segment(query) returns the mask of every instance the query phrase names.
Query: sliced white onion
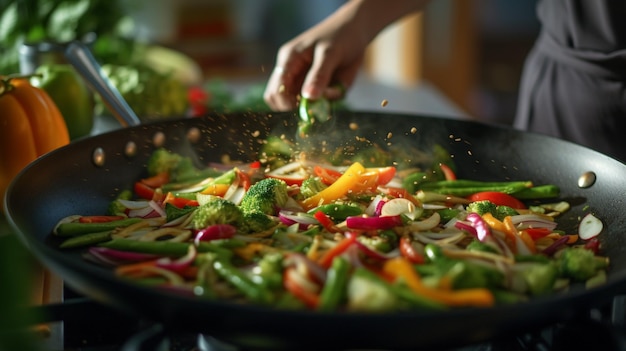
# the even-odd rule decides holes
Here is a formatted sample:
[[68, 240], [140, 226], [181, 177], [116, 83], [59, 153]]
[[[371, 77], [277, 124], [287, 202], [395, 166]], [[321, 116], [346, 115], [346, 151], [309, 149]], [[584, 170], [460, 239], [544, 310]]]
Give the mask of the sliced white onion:
[[603, 229], [603, 222], [592, 214], [590, 213], [583, 217], [579, 225], [579, 237], [584, 240], [588, 240], [600, 234]]
[[226, 199], [230, 199], [237, 190], [239, 187], [240, 182], [240, 178], [239, 176], [235, 176], [235, 178], [231, 184], [230, 185], [223, 197]]
[[277, 168], [267, 173], [268, 175], [273, 176], [284, 176], [295, 172], [301, 170], [302, 166], [301, 162], [297, 162], [292, 162], [285, 165]]
[[553, 220], [545, 216], [534, 214], [523, 214], [511, 216], [512, 223], [520, 230], [530, 228], [545, 228], [553, 230], [557, 227], [557, 223]]
[[300, 212], [304, 211], [303, 207], [293, 198], [292, 197], [288, 197], [287, 202], [283, 205], [282, 210], [286, 210], [296, 212]]
[[150, 202], [149, 200], [149, 206], [162, 217], [166, 217], [167, 216], [166, 213], [160, 205], [155, 202], [156, 201], [151, 200]]
[[381, 195], [377, 195], [370, 203], [366, 209], [365, 209], [364, 213], [369, 216], [374, 216], [376, 210], [378, 206], [379, 202], [384, 200], [382, 196]]
[[387, 216], [404, 215], [413, 220], [419, 217], [423, 212], [423, 208], [415, 205], [414, 203], [409, 200], [405, 198], [394, 198], [384, 203], [381, 209], [381, 216]]
[[131, 209], [128, 214], [128, 216], [132, 218], [139, 217], [144, 218], [148, 217], [151, 213], [155, 211], [151, 206], [148, 205], [144, 207], [136, 209]]
[[134, 200], [128, 200], [118, 199], [117, 201], [125, 207], [131, 210], [141, 209], [149, 206], [149, 201], [147, 200], [138, 200], [132, 201]]
[[191, 213], [187, 213], [187, 214], [180, 216], [162, 225], [165, 227], [175, 227], [181, 225], [187, 220], [190, 215], [191, 217]]
[[57, 232], [58, 226], [64, 223], [70, 223], [79, 220], [79, 218], [82, 216], [78, 215], [72, 215], [65, 217], [58, 221], [53, 230], [53, 234], [58, 234]]
[[309, 214], [302, 212], [295, 212], [284, 210], [279, 211], [279, 217], [283, 217], [300, 224], [311, 225], [315, 225], [319, 223], [315, 217]]
[[439, 225], [441, 217], [440, 217], [439, 213], [435, 212], [428, 218], [421, 221], [413, 222], [411, 222], [408, 226], [409, 230], [412, 232], [419, 231], [423, 231], [432, 229], [438, 225]]
[[240, 205], [243, 198], [246, 192], [244, 188], [242, 187], [237, 187], [235, 191], [234, 191], [227, 197], [225, 196], [226, 199], [232, 202], [237, 205]]

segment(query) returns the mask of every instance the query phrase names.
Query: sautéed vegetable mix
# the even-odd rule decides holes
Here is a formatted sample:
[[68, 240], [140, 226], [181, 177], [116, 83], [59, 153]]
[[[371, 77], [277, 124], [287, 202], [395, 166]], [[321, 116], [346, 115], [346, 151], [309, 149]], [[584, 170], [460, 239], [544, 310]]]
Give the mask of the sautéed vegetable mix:
[[121, 192], [102, 215], [74, 215], [61, 219], [53, 231], [61, 250], [80, 250], [88, 261], [111, 268], [117, 276], [143, 285], [195, 297], [294, 309], [377, 312], [422, 309], [436, 310], [509, 304], [564, 291], [574, 284], [591, 287], [605, 282], [609, 263], [600, 250], [598, 238], [603, 229], [601, 220], [590, 214], [582, 218], [577, 233], [562, 232], [555, 220], [569, 209], [569, 204], [559, 199], [559, 187], [549, 184], [533, 184], [532, 180], [496, 182], [457, 178], [452, 160], [434, 161], [428, 169], [371, 164], [365, 159], [353, 159], [347, 164], [268, 158], [262, 161], [198, 168], [187, 158], [163, 149], [156, 149], [149, 159], [146, 178], [138, 180], [131, 189]]

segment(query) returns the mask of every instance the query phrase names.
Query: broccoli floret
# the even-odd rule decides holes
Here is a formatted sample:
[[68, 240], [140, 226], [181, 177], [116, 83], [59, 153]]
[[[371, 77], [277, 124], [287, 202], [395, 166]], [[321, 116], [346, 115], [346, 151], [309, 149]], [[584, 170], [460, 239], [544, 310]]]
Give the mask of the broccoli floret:
[[305, 198], [311, 197], [328, 187], [319, 177], [309, 177], [303, 181], [300, 187], [300, 194]]
[[467, 205], [466, 209], [468, 212], [472, 212], [476, 213], [480, 215], [483, 215], [487, 213], [495, 214], [497, 210], [497, 206], [490, 201], [486, 200], [481, 200], [483, 201], [476, 201], [471, 203]]
[[244, 212], [243, 217], [243, 225], [242, 229], [246, 232], [251, 233], [261, 232], [269, 229], [275, 226], [278, 223], [265, 213], [255, 211], [253, 212]]
[[124, 190], [119, 194], [115, 200], [110, 203], [108, 207], [107, 212], [109, 215], [125, 215], [126, 207], [121, 204], [118, 200], [131, 200], [131, 199], [133, 195], [132, 191], [128, 190]]
[[477, 264], [474, 264], [467, 261], [457, 260], [450, 260], [450, 262], [442, 266], [451, 265], [445, 275], [450, 279], [453, 289], [482, 288], [489, 288], [502, 286], [504, 282], [504, 274], [499, 270]]
[[514, 209], [510, 207], [502, 205], [498, 206], [488, 200], [482, 200], [473, 202], [467, 205], [466, 210], [469, 212], [473, 212], [478, 214], [482, 216], [487, 213], [491, 213], [496, 219], [503, 220], [507, 216], [518, 215], [519, 213]]
[[570, 278], [576, 281], [584, 281], [594, 276], [598, 271], [598, 270], [606, 268], [608, 264], [605, 258], [601, 257], [596, 257], [593, 252], [584, 248], [574, 247], [570, 247], [563, 250], [558, 258], [559, 270], [563, 277]]
[[243, 214], [240, 208], [232, 202], [222, 198], [215, 198], [214, 200], [200, 206], [196, 210], [193, 216], [192, 223], [193, 228], [197, 229], [201, 229], [214, 224], [230, 224], [239, 228], [243, 222]]
[[553, 291], [554, 285], [558, 277], [558, 270], [554, 264], [550, 262], [551, 263], [534, 263], [528, 264], [527, 268], [523, 269], [520, 273], [525, 282], [529, 293], [534, 296], [544, 295]]
[[436, 281], [446, 276], [453, 289], [476, 288], [481, 287], [489, 288], [500, 287], [504, 285], [505, 279], [504, 275], [500, 270], [463, 260], [453, 259], [446, 256], [441, 248], [434, 244], [427, 244], [425, 247], [425, 254], [430, 263], [416, 266], [416, 268], [425, 278]]
[[500, 205], [496, 207], [496, 212], [494, 215], [497, 219], [502, 220], [506, 217], [508, 216], [512, 216], [520, 214], [516, 210], [512, 208], [507, 206]]
[[147, 162], [147, 169], [149, 176], [153, 176], [165, 172], [169, 174], [171, 182], [177, 182], [214, 176], [221, 174], [220, 172], [212, 169], [205, 169], [201, 170], [194, 165], [192, 159], [173, 152], [171, 152], [163, 148], [157, 148], [151, 155]]
[[257, 182], [250, 187], [242, 199], [240, 206], [243, 212], [259, 212], [271, 215], [275, 215], [277, 209], [285, 205], [289, 197], [287, 190], [287, 184], [282, 180], [274, 178], [266, 178]]
[[258, 269], [253, 270], [254, 274], [252, 278], [256, 282], [272, 289], [282, 287], [283, 263], [284, 255], [278, 252], [268, 252], [259, 261], [257, 265]]
[[393, 292], [389, 285], [379, 277], [364, 268], [357, 267], [348, 282], [347, 291], [347, 305], [349, 310], [360, 311], [368, 311], [372, 312], [379, 311], [387, 311], [396, 308], [399, 304], [399, 298]]

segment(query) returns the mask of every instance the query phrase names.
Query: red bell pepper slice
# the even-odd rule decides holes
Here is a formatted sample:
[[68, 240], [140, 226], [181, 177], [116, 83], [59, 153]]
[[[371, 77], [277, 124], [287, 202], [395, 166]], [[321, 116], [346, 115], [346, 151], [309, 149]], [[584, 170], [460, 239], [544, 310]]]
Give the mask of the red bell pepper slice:
[[245, 188], [243, 189], [247, 191], [250, 188], [251, 184], [251, 180], [250, 176], [246, 173], [238, 169], [236, 171], [237, 176], [239, 179], [239, 186]]
[[407, 199], [417, 206], [422, 206], [422, 205], [419, 200], [405, 189], [404, 188], [392, 187], [381, 187], [380, 190], [383, 193], [394, 198], [403, 198]]
[[424, 256], [418, 252], [411, 242], [409, 238], [403, 236], [400, 238], [399, 245], [400, 254], [412, 263], [417, 264], [421, 264], [425, 262]]
[[119, 216], [115, 215], [111, 216], [103, 215], [96, 215], [92, 216], [81, 216], [78, 221], [81, 223], [104, 223], [123, 219], [126, 217], [122, 216]]
[[304, 180], [305, 180], [304, 176], [300, 175], [285, 175], [269, 174], [269, 173], [264, 176], [271, 178], [275, 178], [283, 181], [289, 186], [298, 185], [296, 186], [301, 186]]
[[524, 229], [529, 235], [533, 240], [536, 240], [546, 236], [552, 233], [552, 230], [545, 228], [526, 228], [528, 229]]
[[140, 181], [134, 183], [134, 191], [137, 196], [144, 199], [150, 200], [154, 199], [155, 195], [155, 189], [151, 187]]
[[328, 269], [331, 265], [333, 260], [336, 256], [340, 255], [348, 249], [356, 240], [357, 235], [349, 235], [344, 239], [342, 240], [329, 250], [323, 255], [321, 257], [318, 262], [324, 269]]
[[584, 248], [588, 250], [590, 250], [596, 254], [598, 254], [600, 250], [600, 240], [596, 237], [590, 239], [584, 244]]
[[163, 186], [163, 185], [168, 183], [170, 179], [169, 174], [166, 172], [162, 172], [156, 175], [146, 178], [139, 180], [144, 184], [152, 188], [158, 188]]
[[314, 212], [314, 216], [323, 227], [328, 231], [332, 233], [339, 232], [339, 230], [335, 225], [335, 224], [332, 220], [328, 215], [321, 211]]
[[342, 174], [341, 172], [316, 165], [313, 170], [315, 175], [320, 178], [324, 184], [329, 185], [335, 182]]
[[389, 167], [371, 168], [367, 168], [367, 172], [365, 173], [370, 173], [368, 172], [372, 171], [376, 172], [378, 175], [377, 184], [380, 185], [384, 185], [388, 183], [395, 177], [396, 173], [396, 167], [390, 166]]
[[298, 274], [293, 267], [289, 267], [284, 270], [283, 277], [283, 284], [286, 290], [288, 291], [301, 301], [308, 307], [312, 309], [316, 309], [319, 304], [320, 296], [308, 291], [299, 285], [297, 281], [293, 278], [292, 274]]
[[514, 209], [527, 209], [526, 205], [516, 198], [511, 195], [502, 192], [494, 191], [484, 191], [475, 193], [467, 197], [468, 200], [473, 202], [478, 201], [488, 200], [497, 205], [510, 207]]
[[448, 181], [457, 179], [455, 172], [447, 165], [443, 163], [440, 163], [439, 166], [441, 170], [444, 175], [445, 180], [449, 180]]

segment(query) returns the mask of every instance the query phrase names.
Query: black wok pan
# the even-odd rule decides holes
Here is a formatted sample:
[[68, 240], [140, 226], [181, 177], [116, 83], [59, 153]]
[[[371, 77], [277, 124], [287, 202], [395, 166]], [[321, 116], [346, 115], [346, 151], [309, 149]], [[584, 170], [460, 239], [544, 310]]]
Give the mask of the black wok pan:
[[[591, 210], [606, 223], [600, 238], [605, 254], [611, 258], [611, 267], [607, 284], [591, 290], [573, 289], [566, 294], [540, 298], [517, 305], [443, 312], [422, 312], [371, 314], [297, 312], [189, 298], [136, 285], [116, 278], [109, 270], [85, 262], [77, 252], [60, 252], [49, 232], [60, 218], [73, 214], [102, 214], [117, 193], [145, 175], [145, 162], [157, 145], [192, 157], [200, 164], [217, 161], [227, 154], [232, 160], [253, 161], [263, 139], [270, 134], [295, 136], [297, 118], [291, 113], [214, 115], [198, 118], [162, 122], [122, 129], [81, 140], [41, 157], [21, 172], [8, 189], [5, 201], [7, 218], [25, 244], [43, 263], [62, 277], [71, 287], [100, 302], [162, 323], [168, 328], [205, 333], [243, 347], [275, 349], [410, 349], [435, 347], [439, 349], [481, 341], [573, 318], [577, 312], [608, 302], [614, 294], [623, 292], [626, 287], [626, 214], [624, 205], [626, 165], [592, 150], [557, 139], [474, 122], [421, 116], [352, 112], [337, 115], [334, 131], [323, 138], [329, 143], [347, 150], [371, 143], [382, 145], [408, 145], [429, 151], [434, 143], [442, 144], [453, 155], [461, 177], [488, 180], [529, 179], [538, 184], [552, 183], [560, 186], [562, 197], [572, 201], [573, 208], [560, 219], [559, 227], [573, 233], [580, 217]], [[597, 179], [589, 189], [578, 187], [579, 176], [589, 171], [595, 172]]]

